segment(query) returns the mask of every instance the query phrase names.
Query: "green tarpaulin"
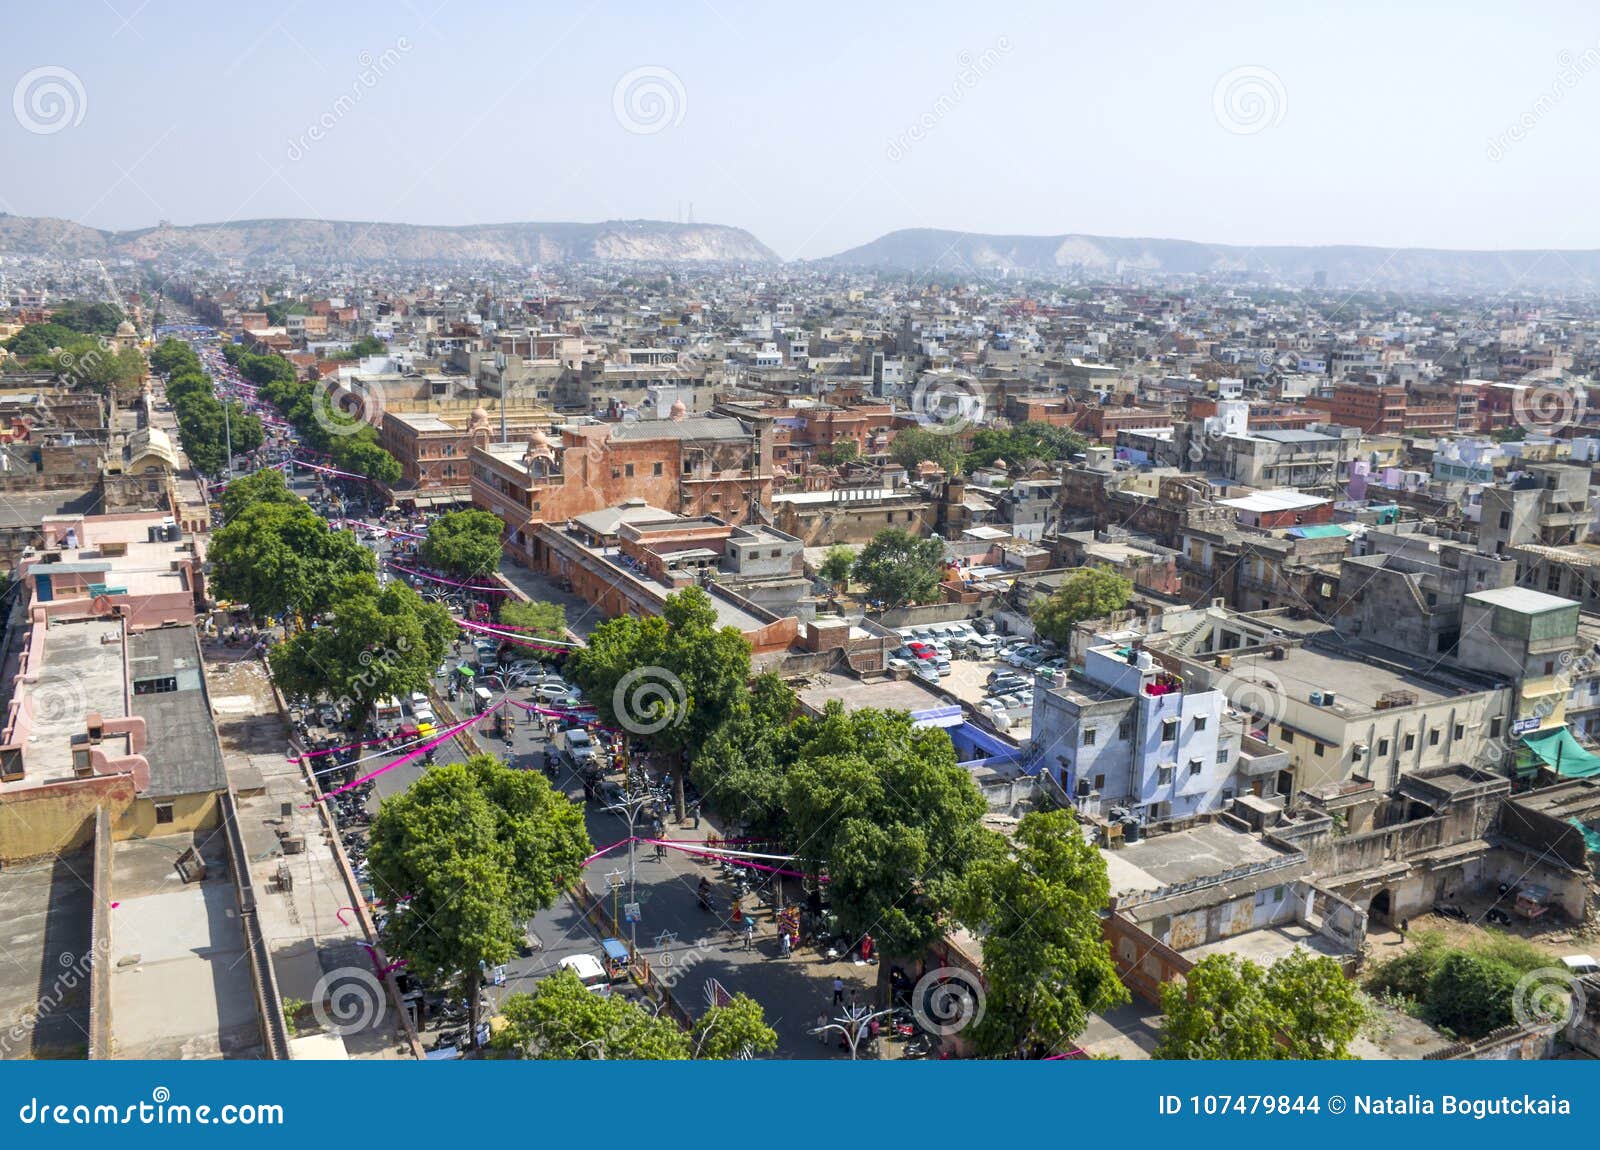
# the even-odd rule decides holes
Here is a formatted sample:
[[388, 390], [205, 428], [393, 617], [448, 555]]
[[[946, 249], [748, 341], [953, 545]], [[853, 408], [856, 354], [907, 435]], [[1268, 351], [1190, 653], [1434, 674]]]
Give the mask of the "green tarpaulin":
[[1577, 818], [1573, 818], [1568, 821], [1583, 834], [1588, 850], [1593, 854], [1600, 855], [1600, 831], [1590, 829]]
[[1560, 776], [1570, 778], [1585, 778], [1600, 775], [1600, 758], [1581, 746], [1566, 727], [1562, 726], [1551, 730], [1537, 732], [1524, 736], [1523, 742], [1539, 759], [1556, 770]]

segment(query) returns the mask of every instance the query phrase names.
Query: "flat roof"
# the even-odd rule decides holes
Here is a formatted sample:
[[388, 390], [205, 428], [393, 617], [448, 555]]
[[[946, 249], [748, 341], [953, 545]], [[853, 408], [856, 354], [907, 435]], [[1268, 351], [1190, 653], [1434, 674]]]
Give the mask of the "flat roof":
[[1529, 588], [1510, 587], [1473, 592], [1465, 598], [1525, 614], [1538, 614], [1568, 608], [1581, 606], [1578, 602]]
[[1214, 821], [1169, 834], [1145, 836], [1116, 850], [1099, 851], [1106, 861], [1112, 894], [1123, 894], [1152, 891], [1222, 875], [1251, 864], [1278, 861], [1296, 853], [1269, 844], [1257, 835]]
[[1327, 503], [1328, 499], [1307, 495], [1290, 487], [1256, 492], [1244, 497], [1217, 500], [1219, 505], [1256, 513], [1278, 511], [1299, 510]]
[[[146, 719], [150, 735], [144, 754], [150, 765], [149, 794], [156, 797], [219, 791], [225, 788], [226, 777], [210, 701], [201, 669], [201, 655], [192, 625], [136, 631], [128, 639], [128, 667], [133, 713]], [[177, 689], [139, 693], [140, 681], [171, 676]]]

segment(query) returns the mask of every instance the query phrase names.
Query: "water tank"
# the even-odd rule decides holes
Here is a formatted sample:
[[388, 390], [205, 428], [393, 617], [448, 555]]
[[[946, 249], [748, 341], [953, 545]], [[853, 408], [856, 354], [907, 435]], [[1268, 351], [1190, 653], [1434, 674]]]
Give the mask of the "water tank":
[[1141, 830], [1139, 823], [1135, 820], [1129, 819], [1122, 824], [1123, 828], [1123, 839], [1125, 843], [1131, 843], [1138, 842], [1140, 838]]

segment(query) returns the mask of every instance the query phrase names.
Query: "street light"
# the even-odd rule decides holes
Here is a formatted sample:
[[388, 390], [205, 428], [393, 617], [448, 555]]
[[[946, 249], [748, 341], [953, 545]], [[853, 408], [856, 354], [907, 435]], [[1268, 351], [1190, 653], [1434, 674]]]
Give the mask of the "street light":
[[812, 1029], [808, 1032], [817, 1035], [824, 1035], [835, 1030], [843, 1034], [850, 1047], [852, 1060], [857, 1060], [860, 1039], [867, 1033], [871, 1022], [876, 1019], [892, 1013], [892, 1009], [873, 1011], [868, 1005], [844, 1006], [842, 1015], [834, 1020]]
[[[640, 812], [650, 801], [648, 794], [625, 798], [620, 802], [601, 808], [607, 812], [621, 813], [627, 818], [629, 831], [628, 842], [628, 866], [629, 900], [630, 904], [637, 904], [635, 895], [636, 869], [635, 851], [636, 843], [635, 823]], [[630, 923], [630, 952], [636, 952], [636, 923]]]

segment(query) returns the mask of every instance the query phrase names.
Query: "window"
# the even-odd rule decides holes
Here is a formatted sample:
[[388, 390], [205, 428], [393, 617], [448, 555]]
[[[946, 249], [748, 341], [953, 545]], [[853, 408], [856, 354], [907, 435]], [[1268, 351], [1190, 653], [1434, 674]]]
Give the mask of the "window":
[[635, 473], [634, 464], [629, 463], [624, 466], [624, 473], [627, 478], [634, 478]]
[[1191, 778], [1199, 776], [1203, 768], [1203, 761], [1198, 758], [1190, 759], [1188, 773]]
[[1510, 528], [1511, 516], [1509, 512], [1503, 511], [1499, 517], [1499, 528], [1503, 530]]
[[1195, 717], [1194, 722], [1194, 731], [1199, 732], [1206, 730], [1207, 722], [1207, 716], [1200, 715]]
[[1127, 740], [1131, 738], [1133, 733], [1133, 721], [1131, 717], [1125, 718], [1119, 723], [1118, 730], [1118, 737], [1122, 740]]
[[1094, 779], [1094, 788], [1098, 791], [1103, 791], [1105, 784], [1105, 774], [1097, 774]]
[[1285, 895], [1285, 887], [1280, 885], [1273, 888], [1272, 897], [1272, 902], [1283, 902]]
[[158, 803], [154, 805], [155, 819], [156, 824], [171, 824], [174, 820], [174, 809], [171, 803]]
[[1325, 751], [1325, 745], [1317, 741], [1314, 745], [1314, 753], [1316, 757], [1324, 757]]
[[1280, 737], [1285, 746], [1289, 746], [1293, 745], [1294, 740], [1292, 731], [1286, 727], [1280, 729]]
[[621, 478], [621, 472], [619, 468], [613, 467], [611, 470], [611, 478], [616, 479]]
[[1407, 733], [1404, 738], [1404, 742], [1403, 747], [1404, 751], [1409, 752], [1415, 748], [1415, 743], [1416, 737], [1414, 733]]
[[1230, 749], [1227, 745], [1219, 745], [1215, 760], [1219, 764], [1225, 764], [1229, 761]]
[[692, 473], [693, 467], [693, 462], [687, 459], [683, 461], [683, 474], [687, 475]]
[[1389, 755], [1390, 741], [1387, 737], [1379, 739], [1377, 746], [1377, 756], [1382, 757]]
[[1170, 764], [1159, 766], [1157, 779], [1158, 785], [1170, 785], [1174, 777], [1174, 765]]
[[1546, 660], [1544, 666], [1544, 674], [1549, 675], [1554, 673], [1554, 660]]
[[1457, 723], [1454, 728], [1453, 735], [1454, 739], [1459, 740], [1463, 738], [1465, 733], [1465, 726], [1461, 723]]
[[663, 465], [660, 461], [653, 464], [653, 469], [652, 473], [654, 477], [660, 477], [663, 473]]
[[1091, 746], [1095, 745], [1097, 732], [1094, 728], [1084, 728], [1082, 732], [1082, 745], [1087, 746]]
[[1432, 728], [1428, 734], [1428, 745], [1435, 748], [1439, 742], [1440, 732], [1438, 728]]
[[177, 691], [177, 681], [175, 676], [165, 676], [138, 680], [134, 681], [134, 692], [135, 696], [161, 693], [168, 693]]
[[1497, 716], [1491, 719], [1490, 728], [1490, 738], [1498, 738], [1501, 732], [1503, 719], [1503, 716]]
[[1162, 721], [1161, 737], [1161, 741], [1166, 742], [1174, 741], [1177, 738], [1179, 725], [1178, 720], [1174, 719], [1166, 719]]
[[1560, 569], [1552, 565], [1547, 574], [1546, 585], [1546, 589], [1551, 592], [1555, 592], [1559, 590], [1560, 586]]
[[1256, 892], [1254, 900], [1256, 907], [1262, 907], [1267, 904], [1268, 892], [1265, 888]]

